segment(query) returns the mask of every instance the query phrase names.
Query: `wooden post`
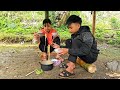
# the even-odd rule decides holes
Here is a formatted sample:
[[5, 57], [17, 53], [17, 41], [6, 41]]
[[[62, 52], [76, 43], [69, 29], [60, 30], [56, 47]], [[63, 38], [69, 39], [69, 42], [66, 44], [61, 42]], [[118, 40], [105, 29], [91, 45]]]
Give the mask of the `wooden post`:
[[49, 17], [49, 11], [45, 11], [45, 19], [48, 19]]
[[95, 29], [96, 17], [96, 11], [93, 11], [92, 15], [93, 13], [93, 21], [92, 25], [93, 23], [92, 28], [92, 32], [94, 36], [95, 34]]

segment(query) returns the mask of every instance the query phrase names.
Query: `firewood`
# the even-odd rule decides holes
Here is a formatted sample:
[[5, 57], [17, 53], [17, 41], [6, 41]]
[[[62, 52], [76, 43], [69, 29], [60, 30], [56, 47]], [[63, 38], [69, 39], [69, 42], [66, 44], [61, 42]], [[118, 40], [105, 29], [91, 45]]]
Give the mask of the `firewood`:
[[85, 62], [79, 58], [77, 58], [76, 63], [78, 64], [86, 70], [91, 73], [95, 73], [96, 71], [97, 70], [95, 65], [93, 64], [89, 64]]

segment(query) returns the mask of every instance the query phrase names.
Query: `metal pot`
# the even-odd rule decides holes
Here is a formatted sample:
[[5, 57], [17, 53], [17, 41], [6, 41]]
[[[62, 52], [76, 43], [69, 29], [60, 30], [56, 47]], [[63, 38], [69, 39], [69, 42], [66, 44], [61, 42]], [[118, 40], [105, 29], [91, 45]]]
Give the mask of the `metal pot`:
[[48, 71], [53, 69], [53, 62], [50, 60], [47, 60], [39, 62], [41, 66], [41, 69], [44, 71]]

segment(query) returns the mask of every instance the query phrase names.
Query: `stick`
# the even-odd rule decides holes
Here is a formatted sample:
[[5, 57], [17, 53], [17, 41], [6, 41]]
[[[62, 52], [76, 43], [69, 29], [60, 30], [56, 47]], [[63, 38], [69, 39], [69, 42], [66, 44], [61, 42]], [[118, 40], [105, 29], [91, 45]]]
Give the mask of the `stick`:
[[35, 72], [35, 70], [34, 70], [29, 73], [24, 76], [27, 76]]

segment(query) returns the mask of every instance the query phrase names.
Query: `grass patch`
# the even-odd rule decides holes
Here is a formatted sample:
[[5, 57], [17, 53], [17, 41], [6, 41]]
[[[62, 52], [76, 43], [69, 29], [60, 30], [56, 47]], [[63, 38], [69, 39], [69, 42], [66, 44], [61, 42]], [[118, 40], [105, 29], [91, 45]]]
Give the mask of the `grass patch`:
[[7, 34], [9, 33], [0, 33], [0, 41], [3, 42], [12, 43], [16, 43], [20, 42], [24, 40], [25, 42], [29, 42], [32, 41], [33, 37], [33, 35], [32, 34], [26, 35], [18, 35], [11, 33]]

